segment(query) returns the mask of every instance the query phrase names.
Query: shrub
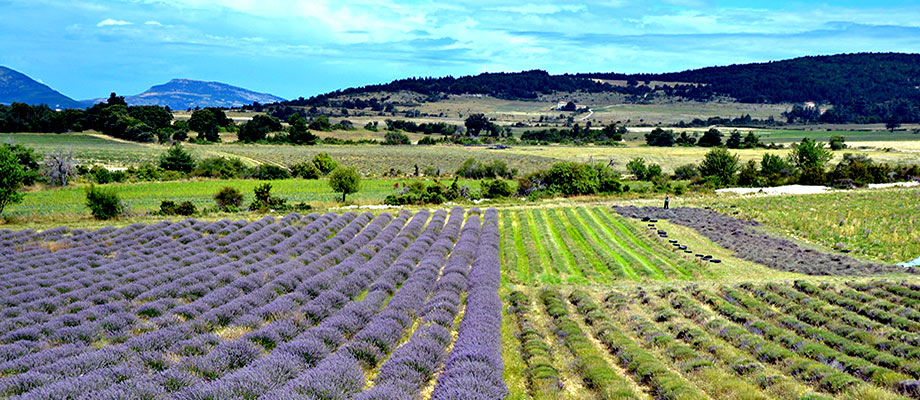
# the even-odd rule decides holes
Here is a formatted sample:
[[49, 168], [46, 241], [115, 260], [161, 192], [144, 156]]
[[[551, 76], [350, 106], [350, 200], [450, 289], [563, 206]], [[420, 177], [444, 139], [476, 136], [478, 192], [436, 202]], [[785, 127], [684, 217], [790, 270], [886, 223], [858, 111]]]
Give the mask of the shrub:
[[281, 122], [275, 117], [260, 114], [255, 116], [248, 122], [242, 125], [237, 133], [239, 141], [246, 143], [257, 142], [265, 139], [270, 132], [277, 132], [282, 130]]
[[247, 168], [240, 159], [236, 158], [218, 157], [212, 157], [201, 160], [194, 170], [193, 175], [197, 176], [217, 178], [227, 179], [236, 178], [242, 175], [246, 172]]
[[361, 177], [357, 170], [353, 167], [338, 167], [330, 174], [329, 181], [330, 187], [336, 192], [343, 193], [342, 201], [345, 202], [347, 194], [356, 193], [360, 188], [360, 183]]
[[517, 174], [516, 170], [508, 168], [505, 162], [498, 160], [494, 160], [490, 162], [481, 162], [472, 157], [464, 161], [464, 162], [456, 172], [456, 175], [466, 178], [474, 179], [495, 178], [504, 178], [508, 179], [512, 178]]
[[691, 180], [695, 178], [700, 176], [699, 171], [695, 165], [691, 164], [687, 164], [675, 168], [674, 174], [674, 178], [680, 180]]
[[181, 203], [176, 207], [176, 214], [186, 216], [190, 216], [196, 213], [197, 209], [191, 201], [185, 201]]
[[629, 172], [635, 176], [637, 180], [643, 180], [643, 178], [646, 174], [647, 170], [647, 166], [645, 165], [645, 161], [642, 157], [638, 157], [629, 161], [626, 166], [628, 172]]
[[323, 175], [327, 175], [338, 167], [337, 163], [326, 153], [319, 153], [313, 158], [312, 162], [316, 167]]
[[244, 197], [242, 193], [238, 189], [228, 186], [226, 186], [219, 190], [214, 198], [218, 209], [222, 211], [233, 211], [239, 209], [242, 205]]
[[761, 186], [759, 172], [757, 167], [757, 163], [753, 160], [749, 160], [741, 169], [739, 175], [738, 180], [739, 186], [752, 187], [756, 187]]
[[322, 175], [320, 170], [311, 162], [300, 162], [302, 163], [295, 164], [290, 167], [291, 172], [292, 176], [301, 178], [306, 179], [319, 179]]
[[399, 132], [391, 131], [386, 133], [385, 138], [384, 145], [407, 145], [411, 143], [408, 136]]
[[176, 171], [186, 173], [192, 172], [196, 165], [194, 159], [178, 142], [168, 149], [160, 158], [159, 164], [162, 169], [169, 171]]
[[290, 172], [285, 168], [273, 165], [264, 164], [266, 165], [260, 165], [252, 170], [252, 177], [261, 180], [274, 180], [291, 178]]
[[280, 209], [285, 208], [285, 199], [272, 196], [270, 192], [272, 187], [271, 183], [265, 183], [254, 188], [254, 192], [255, 198], [248, 208], [252, 211], [266, 211], [272, 209]]
[[500, 179], [488, 179], [480, 182], [482, 196], [490, 198], [502, 198], [511, 196], [514, 192], [514, 190], [508, 181]]
[[436, 182], [426, 186], [424, 182], [412, 182], [397, 193], [386, 196], [384, 203], [388, 205], [411, 205], [440, 204], [450, 199], [455, 199], [460, 196], [451, 189], [446, 189], [440, 184]]
[[842, 150], [847, 148], [845, 141], [845, 137], [841, 135], [835, 135], [831, 137], [829, 143], [831, 150], [836, 151]]
[[90, 185], [86, 190], [86, 203], [94, 218], [101, 220], [109, 220], [117, 217], [124, 211], [124, 207], [116, 193], [112, 190], [103, 189]]
[[160, 207], [159, 214], [164, 215], [175, 215], [178, 206], [174, 201], [170, 200], [162, 200]]
[[800, 171], [805, 172], [806, 168], [814, 169], [819, 168], [823, 171], [825, 165], [832, 157], [831, 153], [823, 147], [823, 143], [817, 142], [809, 138], [805, 138], [797, 145], [793, 145], [793, 149], [789, 155], [789, 163], [794, 166]]
[[417, 145], [435, 145], [439, 143], [439, 140], [434, 138], [430, 136], [426, 136], [422, 138], [417, 142]]

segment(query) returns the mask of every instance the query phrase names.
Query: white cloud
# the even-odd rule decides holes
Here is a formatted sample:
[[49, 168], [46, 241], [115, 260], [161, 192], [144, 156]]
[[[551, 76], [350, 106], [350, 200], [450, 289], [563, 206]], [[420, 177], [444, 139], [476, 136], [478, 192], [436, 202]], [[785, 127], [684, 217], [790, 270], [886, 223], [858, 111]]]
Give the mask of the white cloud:
[[144, 23], [146, 25], [159, 26], [163, 26], [163, 24], [157, 21], [153, 20], [149, 20]]
[[523, 14], [555, 14], [561, 12], [578, 12], [583, 11], [587, 8], [583, 5], [568, 5], [546, 4], [521, 4], [523, 5], [496, 7], [489, 9], [493, 11], [509, 12]]
[[103, 20], [96, 24], [97, 27], [115, 26], [119, 26], [130, 25], [133, 23], [127, 21], [121, 20], [117, 20], [110, 18], [108, 18]]

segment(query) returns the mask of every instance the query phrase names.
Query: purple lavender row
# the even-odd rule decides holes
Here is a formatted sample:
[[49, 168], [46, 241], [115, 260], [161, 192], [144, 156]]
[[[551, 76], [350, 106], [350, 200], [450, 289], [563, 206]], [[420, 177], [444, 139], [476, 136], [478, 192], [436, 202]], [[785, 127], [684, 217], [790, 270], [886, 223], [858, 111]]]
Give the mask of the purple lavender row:
[[[267, 343], [258, 339], [265, 339], [251, 335], [247, 335], [240, 341], [222, 343], [212, 352], [188, 361], [185, 367], [193, 369], [196, 373], [213, 379], [236, 368], [240, 368], [255, 360], [261, 355], [261, 351], [256, 348], [252, 342], [260, 343], [269, 347]], [[133, 390], [135, 383], [149, 381], [152, 376], [144, 376], [131, 381], [131, 385], [124, 385], [98, 393], [89, 393], [91, 397], [105, 393], [121, 393]], [[299, 327], [290, 321], [277, 321], [271, 325], [276, 332], [289, 336], [293, 335]], [[369, 226], [347, 244], [353, 245], [357, 242], [366, 243], [369, 239], [385, 240], [379, 237], [375, 239], [371, 232], [379, 232], [379, 230]], [[408, 216], [403, 214], [399, 217], [399, 222], [392, 223], [385, 229], [393, 235], [399, 231]], [[185, 395], [199, 393], [202, 383], [198, 383], [197, 389], [189, 388], [178, 395]], [[275, 362], [263, 360], [262, 364], [268, 366], [278, 366]], [[379, 225], [381, 221], [385, 221], [390, 218], [386, 216], [378, 219], [374, 222]], [[274, 281], [265, 286], [271, 286], [276, 282]], [[237, 360], [228, 363], [228, 359]], [[275, 291], [282, 288], [274, 287]]]
[[[244, 339], [252, 340], [264, 345], [267, 350], [280, 349], [244, 368], [210, 384], [200, 384], [176, 394], [175, 398], [194, 398], [239, 397], [244, 393], [246, 398], [252, 398], [292, 378], [328, 352], [324, 343], [319, 338], [329, 339], [329, 330], [313, 329], [314, 333], [318, 331], [326, 331], [326, 335], [320, 334], [314, 337], [302, 337], [292, 342], [284, 342], [296, 334], [298, 328], [292, 320], [278, 320], [263, 329], [247, 334]], [[423, 212], [416, 215], [400, 235], [400, 239], [406, 239], [417, 236], [427, 219], [428, 212]], [[422, 236], [439, 230], [443, 220], [443, 213], [435, 216]], [[401, 241], [393, 241], [391, 245], [382, 249], [380, 253], [386, 253], [388, 249], [398, 246]]]
[[453, 322], [461, 301], [462, 293], [467, 289], [467, 279], [473, 254], [477, 246], [480, 225], [478, 217], [472, 216], [463, 229], [477, 232], [476, 240], [471, 236], [464, 236], [468, 240], [459, 242], [447, 262], [434, 290], [434, 295], [430, 297], [420, 311], [420, 324], [408, 341], [394, 351], [390, 358], [383, 363], [372, 388], [358, 395], [358, 399], [396, 399], [415, 398], [423, 387], [427, 385], [431, 378], [441, 367], [446, 359], [446, 348], [452, 340], [450, 333], [453, 327]]
[[[51, 385], [54, 387], [59, 387], [62, 385], [57, 384], [55, 385]], [[65, 384], [68, 382], [64, 381], [66, 382], [62, 382], [60, 383]]]
[[431, 400], [462, 399], [503, 399], [509, 394], [502, 377], [503, 367], [501, 352], [501, 332], [502, 304], [498, 292], [500, 284], [500, 271], [498, 219], [497, 209], [487, 209], [484, 215], [485, 223], [482, 230], [482, 235], [470, 273], [470, 288], [467, 296], [464, 316], [459, 326], [458, 335], [443, 371], [439, 376], [432, 395]]
[[[93, 333], [93, 329], [87, 326], [81, 327], [73, 325], [73, 316], [65, 315], [63, 321], [53, 321], [52, 325], [42, 328], [45, 332], [53, 332], [65, 342], [74, 340], [65, 340], [71, 338], [79, 339], [83, 338], [87, 341], [92, 341]], [[129, 315], [115, 315], [110, 317], [110, 321], [102, 321], [101, 325], [104, 327], [109, 327], [108, 332], [111, 336], [118, 336], [116, 332], [111, 332], [113, 327], [128, 328], [133, 317]], [[141, 284], [134, 283], [122, 290], [121, 294], [129, 298], [131, 294], [135, 294]], [[116, 304], [115, 309], [101, 310], [106, 313], [125, 312], [125, 308], [130, 306]], [[87, 296], [92, 296], [94, 292], [100, 292], [99, 286], [92, 286], [84, 290]], [[68, 295], [69, 298], [78, 298], [82, 295], [81, 291], [76, 291]], [[13, 337], [24, 337], [28, 339], [34, 339], [27, 336], [28, 332], [18, 332]], [[150, 313], [156, 310], [149, 307], [145, 307], [138, 311], [144, 313]], [[45, 304], [47, 307], [49, 300], [45, 298]]]
[[[330, 396], [337, 398], [356, 393], [363, 388], [365, 381], [362, 365], [355, 356], [368, 346], [346, 344], [345, 338], [353, 335], [356, 339], [365, 333], [369, 335], [374, 330], [364, 331], [388, 296], [388, 292], [372, 291], [362, 301], [350, 304], [318, 326], [314, 334], [333, 341], [326, 344], [332, 355], [324, 358], [312, 368], [304, 372], [281, 388], [263, 395], [260, 399], [273, 399], [283, 395], [287, 398], [310, 398]], [[433, 258], [422, 258], [426, 261], [418, 260], [419, 264], [389, 303], [410, 301], [408, 294], [417, 294], [419, 289], [431, 284], [437, 276], [441, 266], [431, 262]], [[451, 242], [462, 224], [463, 214], [462, 209], [454, 209], [447, 227], [442, 232], [438, 242], [449, 248]], [[363, 358], [364, 366], [372, 361], [368, 358]], [[397, 318], [396, 324], [407, 323], [403, 318], [401, 323]], [[344, 345], [343, 351], [334, 351]]]

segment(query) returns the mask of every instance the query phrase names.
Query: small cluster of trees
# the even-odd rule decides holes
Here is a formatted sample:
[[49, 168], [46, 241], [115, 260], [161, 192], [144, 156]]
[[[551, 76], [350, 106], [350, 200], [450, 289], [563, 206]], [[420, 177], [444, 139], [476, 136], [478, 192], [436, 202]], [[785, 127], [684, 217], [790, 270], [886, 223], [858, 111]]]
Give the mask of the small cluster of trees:
[[553, 128], [542, 130], [527, 130], [521, 135], [521, 140], [526, 142], [545, 143], [584, 143], [607, 144], [614, 144], [620, 142], [627, 132], [627, 128], [614, 123], [606, 126], [600, 129], [592, 129], [589, 121], [585, 128], [581, 128], [578, 124], [574, 124], [571, 129], [561, 129]]
[[691, 136], [684, 131], [677, 137], [673, 131], [657, 127], [645, 135], [646, 141], [649, 146], [661, 147], [684, 146], [716, 147], [725, 145], [724, 146], [731, 149], [745, 149], [767, 147], [760, 142], [760, 137], [751, 132], [743, 136], [738, 130], [733, 130], [729, 135], [728, 139], [723, 143], [724, 135], [717, 128], [711, 128], [705, 132], [702, 136], [697, 139], [695, 135]]

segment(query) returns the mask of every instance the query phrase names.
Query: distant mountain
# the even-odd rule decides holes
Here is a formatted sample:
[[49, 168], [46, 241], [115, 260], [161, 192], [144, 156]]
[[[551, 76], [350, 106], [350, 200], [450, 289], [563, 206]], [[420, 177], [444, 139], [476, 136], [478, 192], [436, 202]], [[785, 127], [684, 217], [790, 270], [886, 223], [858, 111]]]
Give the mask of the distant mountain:
[[219, 107], [226, 108], [247, 105], [257, 102], [264, 104], [284, 101], [285, 99], [269, 94], [260, 93], [218, 82], [201, 81], [186, 79], [174, 79], [164, 84], [154, 86], [141, 94], [125, 97], [126, 102], [130, 105], [151, 105], [168, 106], [174, 110], [182, 110], [198, 107]]
[[10, 104], [14, 102], [18, 102], [33, 105], [45, 104], [53, 108], [83, 108], [81, 103], [54, 90], [47, 86], [19, 72], [6, 67], [0, 66], [0, 104]]

